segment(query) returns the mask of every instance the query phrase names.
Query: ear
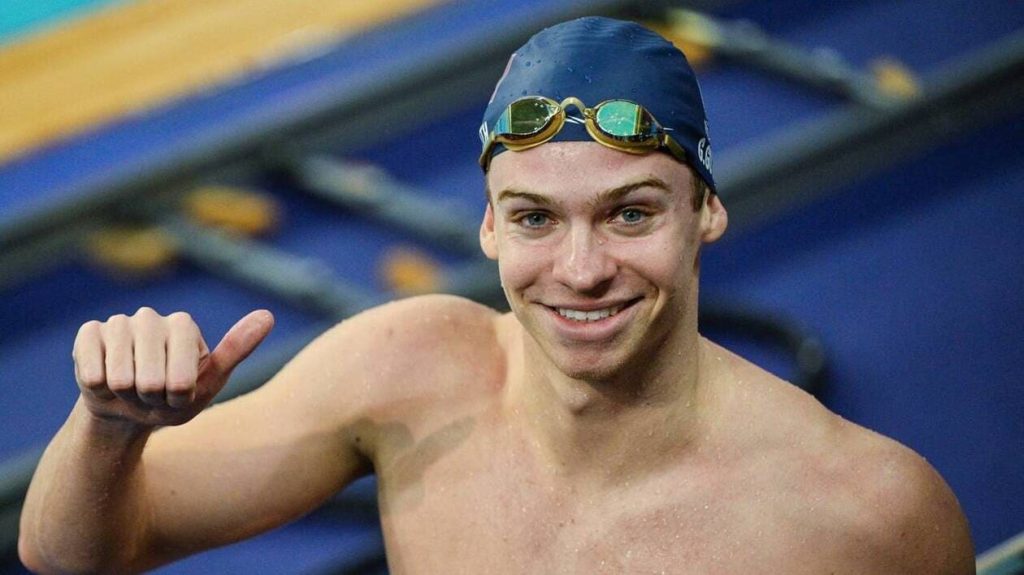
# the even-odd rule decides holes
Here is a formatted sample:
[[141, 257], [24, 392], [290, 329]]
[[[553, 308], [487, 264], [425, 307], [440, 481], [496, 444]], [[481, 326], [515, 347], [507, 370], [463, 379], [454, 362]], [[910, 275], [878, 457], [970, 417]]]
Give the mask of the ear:
[[490, 259], [497, 260], [498, 255], [493, 208], [491, 202], [488, 200], [483, 220], [480, 227], [480, 244], [485, 255]]
[[706, 198], [700, 214], [701, 224], [701, 239], [703, 243], [711, 243], [719, 239], [724, 233], [728, 224], [728, 214], [718, 195], [714, 193], [709, 193]]

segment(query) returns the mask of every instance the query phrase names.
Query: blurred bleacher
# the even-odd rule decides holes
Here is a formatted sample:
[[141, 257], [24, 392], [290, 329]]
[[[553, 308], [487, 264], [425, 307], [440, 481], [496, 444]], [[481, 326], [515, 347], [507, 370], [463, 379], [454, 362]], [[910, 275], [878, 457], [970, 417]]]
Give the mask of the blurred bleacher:
[[[75, 401], [69, 347], [80, 322], [150, 305], [163, 312], [188, 308], [214, 340], [242, 313], [266, 306], [279, 318], [275, 332], [233, 382], [229, 394], [250, 390], [305, 341], [338, 319], [374, 303], [420, 291], [446, 290], [501, 305], [491, 268], [471, 245], [483, 201], [476, 129], [485, 101], [511, 50], [543, 25], [588, 12], [640, 18], [675, 38], [698, 64], [716, 150], [716, 172], [731, 219], [729, 235], [703, 257], [704, 329], [794, 381], [805, 369], [793, 337], [824, 349], [829, 372], [815, 394], [836, 413], [903, 442], [929, 459], [960, 497], [980, 554], [1024, 531], [1024, 404], [1017, 367], [1024, 359], [1020, 336], [1024, 320], [1024, 165], [1019, 152], [1024, 137], [1024, 7], [1019, 2], [924, 0], [843, 2], [781, 1], [413, 1], [366, 3], [265, 0], [123, 0], [119, 2], [11, 2], [0, 7], [0, 389], [3, 393], [0, 448], [0, 528], [12, 532], [25, 473]], [[380, 533], [374, 521], [372, 480], [294, 525], [160, 569], [160, 573], [278, 573], [379, 572]], [[990, 574], [1020, 572], [1020, 551], [997, 550], [1001, 562], [984, 565]], [[224, 226], [241, 229], [247, 240], [226, 240], [211, 230]], [[19, 572], [8, 537], [0, 541], [12, 573]]]

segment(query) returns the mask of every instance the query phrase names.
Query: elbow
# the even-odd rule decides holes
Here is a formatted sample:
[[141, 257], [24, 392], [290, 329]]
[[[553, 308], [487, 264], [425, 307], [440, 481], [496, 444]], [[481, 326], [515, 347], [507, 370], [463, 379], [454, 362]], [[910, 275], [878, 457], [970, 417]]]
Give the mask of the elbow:
[[124, 573], [128, 571], [109, 566], [105, 566], [96, 562], [94, 557], [82, 556], [77, 557], [70, 553], [45, 553], [36, 542], [22, 532], [19, 535], [17, 549], [19, 559], [25, 568], [32, 573], [39, 574], [65, 574]]
[[55, 568], [47, 564], [43, 559], [41, 555], [25, 533], [21, 531], [18, 537], [17, 551], [19, 559], [25, 568], [34, 573], [41, 574], [58, 572]]

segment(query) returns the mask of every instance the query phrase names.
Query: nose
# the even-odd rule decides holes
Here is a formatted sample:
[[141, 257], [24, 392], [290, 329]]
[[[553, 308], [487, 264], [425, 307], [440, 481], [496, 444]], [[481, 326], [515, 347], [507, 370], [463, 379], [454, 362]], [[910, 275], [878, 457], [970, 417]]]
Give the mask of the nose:
[[578, 293], [593, 293], [606, 289], [617, 270], [615, 262], [609, 253], [606, 241], [597, 236], [590, 227], [573, 225], [556, 250], [553, 273], [554, 279]]

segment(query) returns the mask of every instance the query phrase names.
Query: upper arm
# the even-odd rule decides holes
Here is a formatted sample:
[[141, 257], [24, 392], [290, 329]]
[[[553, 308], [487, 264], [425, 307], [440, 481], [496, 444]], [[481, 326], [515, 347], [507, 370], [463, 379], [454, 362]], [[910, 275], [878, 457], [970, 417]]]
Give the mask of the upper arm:
[[942, 574], [957, 575], [975, 572], [974, 551], [967, 521], [952, 490], [933, 467], [915, 452], [886, 439], [883, 444], [861, 462], [876, 468], [865, 480], [866, 509], [864, 516], [866, 520], [859, 525], [861, 540], [866, 544], [859, 549], [884, 572], [915, 574]]
[[919, 573], [947, 573], [951, 575], [975, 572], [974, 550], [967, 520], [952, 490], [935, 469], [917, 454], [911, 454], [908, 463], [906, 493], [896, 492], [896, 498], [906, 502], [898, 516], [901, 532], [906, 534], [908, 545], [903, 559]]
[[429, 319], [431, 304], [409, 302], [390, 304], [345, 321], [319, 337], [292, 360], [274, 378], [256, 391], [210, 408], [185, 425], [161, 430], [153, 435], [143, 455], [150, 533], [148, 566], [204, 549], [236, 541], [300, 517], [360, 476], [372, 471], [373, 441], [357, 441], [370, 420], [393, 411], [432, 378], [417, 363], [430, 357], [429, 343], [436, 342], [437, 334], [407, 329], [413, 319]]
[[[263, 386], [247, 394], [209, 408], [182, 426], [163, 428], [152, 435], [143, 454], [143, 472], [149, 525], [148, 560], [160, 563], [198, 551], [243, 539], [295, 519], [311, 510], [360, 475], [370, 471], [367, 462], [345, 439], [345, 413], [331, 413], [323, 407], [330, 394], [351, 395], [349, 379], [326, 368], [330, 362], [356, 377], [358, 371], [339, 349], [354, 335], [337, 326], [315, 340]], [[355, 400], [349, 404], [350, 417], [358, 417], [359, 404]]]

